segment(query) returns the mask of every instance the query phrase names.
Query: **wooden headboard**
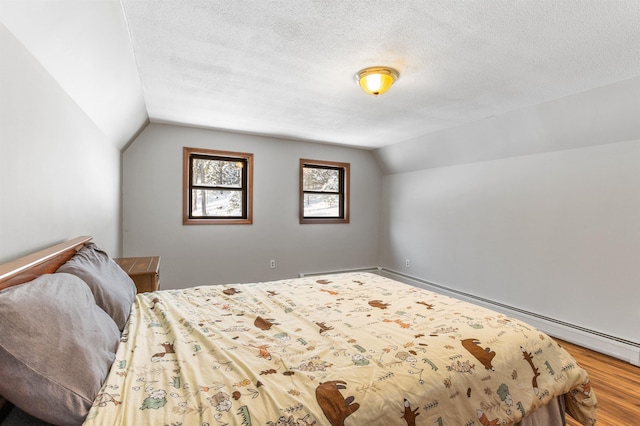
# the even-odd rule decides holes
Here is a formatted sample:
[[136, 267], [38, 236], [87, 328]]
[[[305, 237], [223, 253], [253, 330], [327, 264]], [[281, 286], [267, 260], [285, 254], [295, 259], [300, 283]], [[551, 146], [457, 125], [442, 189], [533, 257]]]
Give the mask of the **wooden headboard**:
[[1, 265], [0, 266], [0, 290], [12, 286], [24, 283], [30, 281], [43, 274], [52, 273], [68, 260], [86, 243], [93, 238], [89, 236], [81, 236], [47, 248]]

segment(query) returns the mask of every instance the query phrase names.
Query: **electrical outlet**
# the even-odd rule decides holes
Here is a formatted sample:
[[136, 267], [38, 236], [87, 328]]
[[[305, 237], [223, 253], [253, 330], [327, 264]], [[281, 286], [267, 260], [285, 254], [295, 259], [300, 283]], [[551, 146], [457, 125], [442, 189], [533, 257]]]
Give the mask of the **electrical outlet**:
[[411, 260], [407, 259], [405, 261], [405, 265], [408, 269], [410, 266], [410, 261]]
[[274, 260], [270, 260], [269, 265], [269, 266], [271, 269], [275, 269], [276, 267], [276, 261]]

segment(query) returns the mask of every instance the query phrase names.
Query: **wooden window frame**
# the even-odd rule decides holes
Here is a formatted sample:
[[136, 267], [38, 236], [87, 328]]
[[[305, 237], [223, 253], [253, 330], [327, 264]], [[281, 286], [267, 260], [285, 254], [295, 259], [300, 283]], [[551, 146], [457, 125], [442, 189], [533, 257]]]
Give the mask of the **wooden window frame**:
[[[252, 224], [253, 170], [253, 154], [249, 153], [225, 151], [197, 148], [183, 147], [183, 225], [221, 225]], [[210, 157], [214, 160], [237, 160], [245, 162], [243, 177], [243, 205], [244, 209], [242, 217], [224, 218], [226, 217], [195, 217], [191, 215], [191, 196], [192, 192], [191, 171], [191, 157]]]
[[[299, 220], [300, 224], [325, 224], [350, 223], [350, 163], [330, 161], [306, 159], [300, 159], [299, 166]], [[304, 179], [304, 167], [314, 167], [339, 170], [341, 175], [340, 184], [340, 189], [336, 193], [340, 195], [341, 204], [340, 209], [341, 213], [340, 217], [304, 217], [304, 197], [305, 193], [313, 193], [313, 191], [304, 191], [303, 179]]]

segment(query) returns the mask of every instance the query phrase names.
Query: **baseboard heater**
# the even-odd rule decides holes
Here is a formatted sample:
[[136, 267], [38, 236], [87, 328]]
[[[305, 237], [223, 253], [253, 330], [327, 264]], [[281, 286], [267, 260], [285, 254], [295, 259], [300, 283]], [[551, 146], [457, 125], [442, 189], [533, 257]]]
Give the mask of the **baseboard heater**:
[[522, 320], [552, 336], [583, 347], [617, 358], [634, 365], [640, 366], [640, 343], [631, 341], [545, 316], [478, 296], [457, 290], [400, 272], [382, 267], [368, 267], [362, 268], [310, 273], [300, 273], [299, 277], [349, 272], [370, 272], [379, 274], [395, 280], [460, 299], [480, 305]]
[[329, 271], [317, 272], [303, 273], [299, 273], [299, 278], [310, 276], [322, 275], [342, 273], [353, 272], [368, 272], [375, 273], [379, 274], [383, 268], [377, 267], [362, 267], [364, 268], [346, 269]]

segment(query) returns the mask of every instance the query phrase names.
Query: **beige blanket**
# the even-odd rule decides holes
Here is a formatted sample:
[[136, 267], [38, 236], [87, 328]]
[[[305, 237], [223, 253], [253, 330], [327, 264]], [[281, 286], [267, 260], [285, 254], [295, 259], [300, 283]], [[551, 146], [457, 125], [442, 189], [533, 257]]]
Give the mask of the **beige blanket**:
[[566, 351], [545, 334], [520, 321], [471, 304], [368, 273], [351, 273], [262, 283], [198, 287], [185, 290], [168, 290], [138, 295], [112, 369], [86, 421], [85, 425], [333, 425], [359, 426], [382, 425], [506, 425], [514, 423], [558, 395], [566, 394], [567, 410], [584, 425], [594, 424], [596, 399], [590, 387], [588, 375]]

